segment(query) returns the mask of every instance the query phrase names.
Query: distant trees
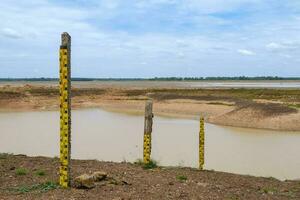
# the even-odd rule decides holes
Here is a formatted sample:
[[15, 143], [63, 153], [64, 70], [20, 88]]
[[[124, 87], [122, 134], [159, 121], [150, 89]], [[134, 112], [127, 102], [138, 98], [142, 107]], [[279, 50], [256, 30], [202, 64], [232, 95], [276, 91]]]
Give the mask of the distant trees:
[[149, 79], [149, 80], [153, 80], [178, 81], [193, 81], [210, 80], [249, 80], [300, 80], [300, 77], [287, 77], [269, 76], [261, 76], [253, 77], [243, 76], [240, 76], [236, 77], [157, 77]]

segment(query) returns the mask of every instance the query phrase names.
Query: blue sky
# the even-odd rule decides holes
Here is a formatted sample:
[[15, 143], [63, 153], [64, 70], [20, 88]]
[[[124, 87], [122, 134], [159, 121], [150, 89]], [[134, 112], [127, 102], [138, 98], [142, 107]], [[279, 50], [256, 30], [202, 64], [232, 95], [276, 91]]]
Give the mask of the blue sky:
[[294, 0], [1, 0], [0, 5], [0, 77], [58, 77], [58, 50], [60, 42], [60, 34], [65, 31], [69, 32], [72, 37], [72, 77], [133, 77], [178, 76], [268, 76], [300, 76], [300, 0]]

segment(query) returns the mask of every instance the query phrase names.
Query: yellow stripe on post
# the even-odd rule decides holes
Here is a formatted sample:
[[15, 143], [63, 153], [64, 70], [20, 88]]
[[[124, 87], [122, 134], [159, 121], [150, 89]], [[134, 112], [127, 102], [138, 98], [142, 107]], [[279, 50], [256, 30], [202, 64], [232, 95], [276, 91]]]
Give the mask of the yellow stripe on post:
[[71, 36], [67, 33], [62, 33], [62, 43], [60, 47], [59, 55], [60, 65], [60, 80], [59, 84], [60, 96], [60, 165], [59, 176], [60, 174], [59, 182], [61, 187], [66, 188], [70, 186], [70, 170], [71, 148], [71, 93], [70, 95], [71, 89], [71, 57], [70, 59], [71, 53]]
[[146, 103], [145, 108], [145, 113], [144, 130], [144, 134], [143, 153], [143, 160], [144, 164], [149, 164], [151, 159], [151, 150], [152, 146], [151, 141], [152, 128], [153, 120], [153, 116], [154, 116], [152, 111], [153, 107], [153, 102], [152, 100], [148, 100]]
[[202, 117], [200, 117], [200, 124], [199, 141], [199, 169], [202, 170], [203, 170], [204, 164], [204, 141], [205, 137], [204, 126], [204, 118]]
[[150, 162], [151, 156], [151, 138], [150, 134], [145, 134], [144, 137], [144, 145], [143, 160], [144, 163], [147, 164]]

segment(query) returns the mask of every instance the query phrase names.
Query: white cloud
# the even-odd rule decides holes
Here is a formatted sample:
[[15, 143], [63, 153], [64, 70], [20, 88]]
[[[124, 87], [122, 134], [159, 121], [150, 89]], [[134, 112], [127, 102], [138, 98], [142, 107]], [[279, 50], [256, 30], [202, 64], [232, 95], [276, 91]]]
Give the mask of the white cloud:
[[282, 45], [274, 42], [272, 42], [266, 45], [267, 48], [272, 50], [275, 49], [279, 49], [283, 47]]
[[17, 39], [22, 38], [22, 35], [20, 33], [13, 29], [9, 28], [3, 28], [1, 32], [2, 35], [9, 38]]
[[257, 54], [256, 53], [252, 51], [244, 49], [240, 49], [236, 51], [239, 51], [237, 52], [243, 55], [250, 56]]
[[290, 42], [278, 43], [272, 42], [266, 45], [266, 47], [267, 49], [272, 51], [275, 52], [298, 52], [300, 49], [300, 43], [296, 42]]
[[[230, 71], [236, 73], [249, 74], [273, 72], [273, 68], [279, 69], [283, 60], [288, 60], [290, 66], [284, 70], [300, 74], [293, 66], [300, 66], [296, 59], [300, 49], [299, 28], [300, 22], [298, 14], [286, 12], [276, 16], [271, 14], [282, 12], [276, 6], [262, 7], [264, 0], [140, 0], [89, 0], [66, 1], [30, 0], [0, 1], [0, 75], [5, 77], [13, 75], [19, 71], [22, 77], [25, 73], [29, 77], [36, 68], [40, 71], [36, 73], [48, 76], [57, 76], [57, 50], [60, 40], [60, 34], [65, 31], [69, 32], [72, 36], [73, 70], [74, 76], [112, 77], [117, 76], [163, 76], [184, 74], [184, 67], [189, 66], [195, 74], [191, 75], [211, 76], [224, 75]], [[245, 63], [245, 58], [236, 55], [238, 53], [247, 56], [254, 56]], [[10, 74], [3, 73], [4, 69], [10, 68]], [[18, 38], [20, 40], [9, 40], [3, 37]], [[278, 52], [278, 56], [274, 56], [270, 60], [270, 55]], [[252, 65], [246, 72], [245, 65]], [[246, 12], [242, 12], [245, 7], [251, 9]], [[37, 57], [37, 51], [41, 54]], [[15, 55], [26, 55], [23, 57]], [[263, 13], [259, 11], [265, 9]], [[142, 65], [144, 70], [140, 70]]]

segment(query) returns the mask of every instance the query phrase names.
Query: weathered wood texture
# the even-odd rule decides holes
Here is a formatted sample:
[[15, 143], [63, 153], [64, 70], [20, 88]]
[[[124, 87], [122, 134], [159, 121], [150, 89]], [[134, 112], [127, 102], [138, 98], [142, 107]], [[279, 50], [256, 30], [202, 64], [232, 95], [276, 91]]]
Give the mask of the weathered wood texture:
[[144, 131], [144, 143], [143, 158], [143, 162], [146, 164], [150, 162], [151, 158], [151, 136], [152, 132], [153, 116], [153, 102], [152, 100], [148, 100], [146, 103], [145, 108], [145, 114]]

